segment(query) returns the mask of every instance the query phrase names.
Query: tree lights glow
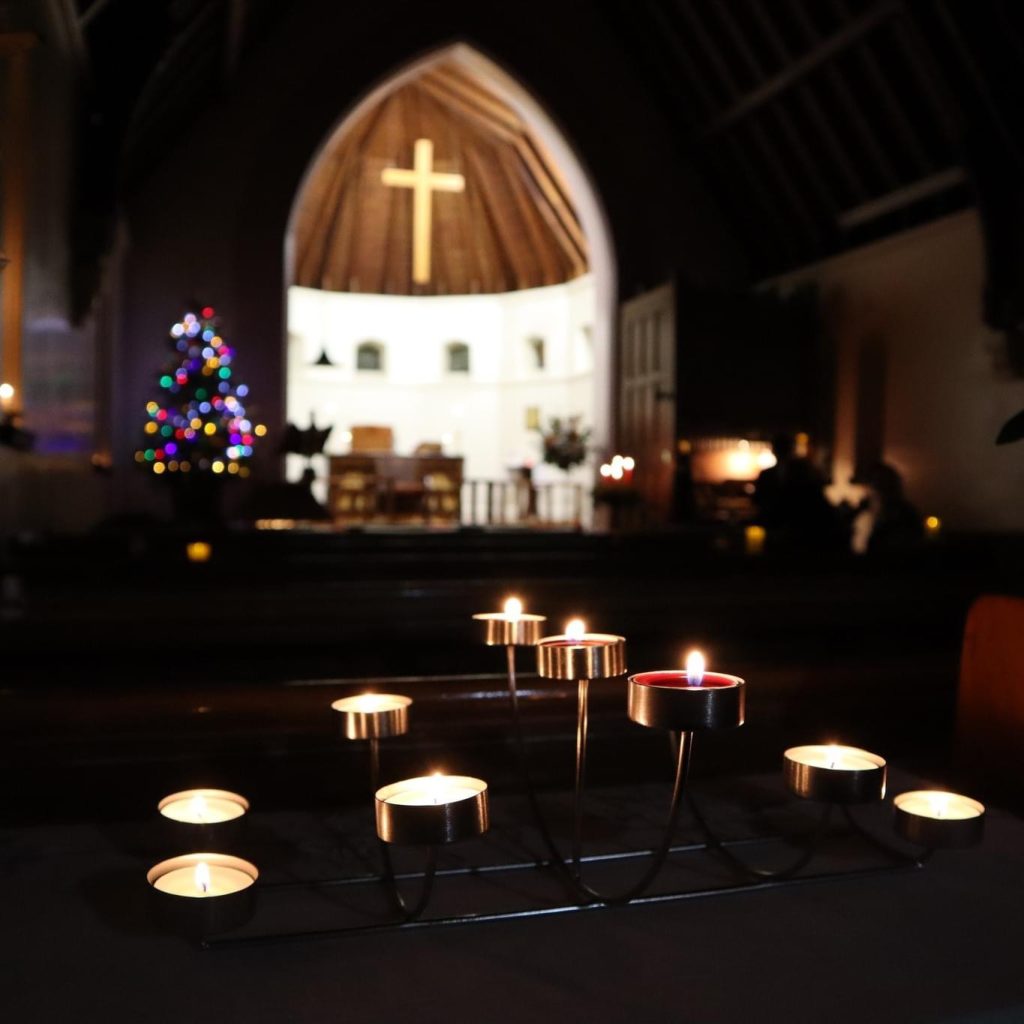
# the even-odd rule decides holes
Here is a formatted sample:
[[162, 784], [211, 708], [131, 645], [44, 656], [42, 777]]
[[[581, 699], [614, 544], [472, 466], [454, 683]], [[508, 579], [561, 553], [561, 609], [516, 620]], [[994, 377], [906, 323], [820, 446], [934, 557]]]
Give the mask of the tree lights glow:
[[248, 386], [234, 383], [234, 351], [219, 334], [219, 321], [212, 306], [202, 307], [199, 315], [189, 312], [169, 329], [170, 340], [175, 354], [173, 362], [164, 369], [158, 379], [160, 393], [146, 404], [147, 421], [144, 425], [144, 446], [135, 452], [135, 461], [156, 475], [196, 472], [245, 477], [250, 471], [246, 461], [252, 456], [257, 437], [266, 436], [266, 426], [251, 421], [240, 399], [248, 396]]

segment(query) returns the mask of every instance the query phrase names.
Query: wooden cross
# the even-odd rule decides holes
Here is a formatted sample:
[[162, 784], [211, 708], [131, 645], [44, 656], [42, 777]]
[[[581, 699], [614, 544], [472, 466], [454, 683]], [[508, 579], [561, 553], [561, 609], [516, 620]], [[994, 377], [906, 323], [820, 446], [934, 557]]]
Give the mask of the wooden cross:
[[423, 138], [415, 140], [413, 169], [386, 168], [382, 172], [382, 181], [386, 186], [413, 188], [413, 261], [412, 278], [415, 283], [422, 284], [430, 281], [431, 269], [431, 249], [432, 191], [459, 192], [464, 190], [465, 180], [462, 174], [433, 173], [433, 142]]

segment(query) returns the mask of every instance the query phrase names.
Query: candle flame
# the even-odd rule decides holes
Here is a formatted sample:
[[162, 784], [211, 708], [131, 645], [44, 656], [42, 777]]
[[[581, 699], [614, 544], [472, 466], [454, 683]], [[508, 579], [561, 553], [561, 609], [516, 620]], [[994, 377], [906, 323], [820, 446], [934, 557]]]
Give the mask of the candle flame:
[[205, 894], [209, 891], [211, 880], [209, 867], [205, 862], [201, 861], [196, 864], [194, 873], [194, 877], [196, 888]]
[[686, 657], [685, 667], [687, 678], [687, 682], [692, 685], [701, 685], [705, 671], [705, 656], [698, 650], [692, 650]]
[[943, 819], [947, 817], [950, 801], [948, 794], [936, 792], [931, 795], [931, 807], [932, 815], [938, 819]]
[[510, 597], [505, 601], [504, 608], [504, 613], [507, 619], [511, 622], [519, 622], [523, 611], [523, 604], [521, 600], [516, 597]]
[[208, 810], [205, 797], [201, 794], [195, 794], [190, 801], [190, 814], [196, 822], [202, 822], [206, 820]]
[[440, 804], [445, 791], [444, 777], [441, 772], [434, 772], [430, 777], [429, 787], [432, 797], [434, 805]]
[[565, 635], [567, 639], [573, 642], [578, 642], [582, 640], [586, 631], [586, 626], [584, 620], [577, 618], [569, 621], [565, 627]]
[[837, 744], [831, 744], [827, 746], [828, 769], [833, 769], [837, 768], [841, 754], [840, 751], [840, 746]]

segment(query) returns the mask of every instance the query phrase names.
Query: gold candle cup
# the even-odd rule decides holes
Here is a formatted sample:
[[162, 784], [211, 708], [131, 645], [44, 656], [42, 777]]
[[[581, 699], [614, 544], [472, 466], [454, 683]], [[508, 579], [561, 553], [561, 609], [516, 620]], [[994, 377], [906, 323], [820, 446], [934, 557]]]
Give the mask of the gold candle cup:
[[537, 645], [538, 673], [542, 678], [565, 680], [600, 679], [624, 675], [626, 671], [625, 652], [625, 638], [614, 634], [594, 633], [584, 633], [581, 637], [564, 634], [542, 638]]
[[348, 740], [359, 740], [376, 739], [404, 735], [409, 729], [408, 710], [412, 703], [412, 699], [403, 695], [366, 693], [339, 699], [330, 705], [339, 715], [342, 736]]
[[662, 670], [631, 675], [628, 680], [627, 713], [630, 720], [647, 727], [678, 731], [698, 731], [734, 728], [744, 724], [745, 708], [745, 681], [738, 677], [721, 673], [704, 672], [700, 683], [689, 683], [686, 671]]
[[488, 646], [535, 646], [541, 638], [541, 627], [547, 621], [545, 616], [523, 613], [513, 617], [504, 612], [474, 614], [473, 620], [483, 625], [483, 643]]
[[211, 851], [185, 854], [165, 860], [153, 866], [147, 873], [151, 901], [156, 918], [167, 929], [195, 940], [220, 932], [237, 928], [251, 918], [255, 904], [255, 883], [259, 875], [258, 869], [249, 860]]
[[489, 829], [488, 787], [485, 781], [473, 777], [436, 775], [408, 779], [382, 787], [375, 795], [376, 825], [379, 838], [388, 843], [400, 845], [441, 845], [478, 837]]
[[893, 802], [895, 830], [904, 840], [928, 848], [962, 848], [975, 845], [981, 841], [984, 831], [985, 807], [979, 802], [963, 795], [941, 791], [907, 791], [895, 797]]
[[794, 795], [806, 799], [842, 804], [864, 803], [881, 799], [885, 796], [886, 762], [879, 756], [858, 748], [835, 745], [808, 745], [787, 749], [784, 754], [784, 779], [787, 787]]
[[225, 852], [238, 848], [243, 839], [248, 820], [249, 802], [244, 796], [228, 791], [209, 788], [198, 788], [170, 794], [159, 801], [157, 808], [159, 814], [161, 845], [167, 852], [198, 849]]

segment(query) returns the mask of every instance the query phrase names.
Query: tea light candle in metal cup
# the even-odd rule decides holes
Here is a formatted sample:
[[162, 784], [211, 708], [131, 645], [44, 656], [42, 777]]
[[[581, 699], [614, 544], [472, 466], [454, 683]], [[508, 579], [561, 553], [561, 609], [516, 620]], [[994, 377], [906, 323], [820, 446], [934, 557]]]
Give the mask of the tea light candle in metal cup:
[[912, 843], [929, 848], [956, 848], [972, 846], [981, 841], [984, 829], [985, 807], [980, 802], [962, 795], [938, 790], [922, 790], [902, 793], [895, 797], [893, 802], [896, 832], [903, 838]]
[[537, 645], [538, 673], [542, 678], [565, 680], [588, 680], [608, 678], [625, 674], [625, 638], [614, 634], [588, 633], [582, 620], [576, 618], [567, 624], [565, 633], [542, 638]]
[[503, 612], [474, 614], [473, 619], [483, 625], [485, 646], [535, 646], [541, 638], [541, 627], [547, 621], [545, 616], [524, 613], [522, 602], [517, 598], [511, 597], [506, 600]]
[[225, 850], [238, 842], [243, 834], [250, 805], [246, 798], [234, 792], [208, 788], [199, 788], [171, 794], [160, 800], [157, 807], [161, 821], [163, 840], [167, 848]]
[[827, 745], [809, 745], [791, 748], [784, 752], [784, 780], [790, 791], [801, 798], [843, 804], [871, 802], [885, 797], [886, 762], [882, 757], [858, 748], [831, 744]]
[[339, 713], [342, 734], [345, 739], [354, 740], [376, 739], [402, 735], [409, 731], [408, 711], [413, 699], [402, 695], [365, 693], [336, 700], [331, 705], [332, 709]]
[[647, 727], [678, 731], [694, 731], [733, 728], [743, 725], [745, 709], [745, 680], [735, 676], [705, 671], [705, 659], [699, 651], [693, 651], [687, 658], [685, 670], [663, 670], [641, 673], [628, 677], [627, 713], [631, 720]]
[[486, 782], [477, 778], [462, 776], [449, 776], [438, 774], [408, 779], [382, 787], [375, 794], [376, 822], [378, 837], [385, 842], [400, 845], [441, 845], [478, 837], [484, 834], [490, 825]]
[[147, 875], [155, 910], [160, 920], [171, 929], [193, 939], [238, 927], [250, 918], [254, 907], [254, 885], [259, 875], [258, 869], [247, 860], [217, 852], [187, 853], [153, 865]]

